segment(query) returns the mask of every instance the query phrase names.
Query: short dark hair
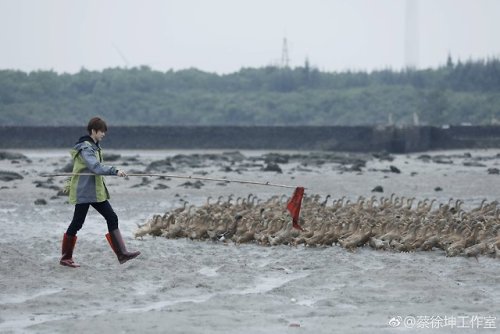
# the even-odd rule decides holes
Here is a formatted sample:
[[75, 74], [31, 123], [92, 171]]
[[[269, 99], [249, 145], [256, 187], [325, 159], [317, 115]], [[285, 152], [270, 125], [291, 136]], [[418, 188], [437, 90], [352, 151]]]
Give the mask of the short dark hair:
[[107, 130], [107, 126], [104, 120], [98, 117], [93, 117], [89, 122], [87, 128], [88, 133], [91, 134], [92, 132], [92, 130], [106, 132]]

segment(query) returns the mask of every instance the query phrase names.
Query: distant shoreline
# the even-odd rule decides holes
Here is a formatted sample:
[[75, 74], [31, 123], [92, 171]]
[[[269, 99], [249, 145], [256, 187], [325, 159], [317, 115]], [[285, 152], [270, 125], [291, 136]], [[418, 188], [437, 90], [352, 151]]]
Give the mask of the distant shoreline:
[[[351, 127], [343, 126], [128, 126], [110, 127], [105, 146], [112, 149], [258, 149], [335, 151], [358, 152], [374, 152], [385, 151], [391, 153], [403, 153], [447, 149], [500, 148], [500, 126], [451, 126], [447, 128], [429, 127], [382, 127], [360, 126]], [[85, 127], [65, 126], [39, 127], [35, 126], [0, 126], [0, 149], [43, 148], [68, 148], [85, 132]]]

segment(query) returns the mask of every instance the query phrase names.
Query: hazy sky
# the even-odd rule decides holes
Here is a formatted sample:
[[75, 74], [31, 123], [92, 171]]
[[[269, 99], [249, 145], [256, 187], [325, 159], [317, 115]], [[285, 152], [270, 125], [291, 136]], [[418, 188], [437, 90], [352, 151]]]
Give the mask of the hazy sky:
[[[291, 67], [302, 66], [307, 57], [313, 66], [325, 71], [368, 70], [385, 68], [400, 69], [411, 59], [421, 68], [435, 67], [445, 63], [447, 55], [465, 60], [500, 56], [500, 0], [389, 0], [0, 0], [0, 69], [17, 69], [28, 71], [39, 69], [73, 73], [81, 69], [98, 70], [110, 67], [130, 67], [144, 65], [163, 71], [195, 67], [208, 72], [227, 73], [238, 71], [242, 67], [260, 67], [281, 62], [284, 36], [288, 42], [288, 52]], [[405, 36], [410, 36], [409, 53], [405, 55]], [[405, 21], [408, 2], [412, 13], [409, 21]]]

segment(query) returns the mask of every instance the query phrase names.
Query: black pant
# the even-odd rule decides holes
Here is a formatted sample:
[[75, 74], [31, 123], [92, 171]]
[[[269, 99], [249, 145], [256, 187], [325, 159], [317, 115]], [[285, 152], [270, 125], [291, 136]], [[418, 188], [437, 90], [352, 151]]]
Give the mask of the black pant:
[[90, 205], [103, 216], [106, 220], [109, 232], [115, 231], [118, 227], [118, 218], [116, 214], [107, 200], [103, 202], [93, 203], [84, 203], [75, 205], [74, 215], [72, 221], [67, 230], [66, 234], [70, 236], [76, 236], [77, 232], [81, 229], [85, 221], [86, 216]]

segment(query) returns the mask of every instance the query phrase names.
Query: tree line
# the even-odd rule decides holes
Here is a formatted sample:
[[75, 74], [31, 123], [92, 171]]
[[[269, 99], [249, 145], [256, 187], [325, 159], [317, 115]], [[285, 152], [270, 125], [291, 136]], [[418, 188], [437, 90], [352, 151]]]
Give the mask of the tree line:
[[82, 125], [92, 116], [100, 115], [113, 125], [342, 125], [409, 125], [416, 123], [428, 125], [461, 124], [466, 123], [478, 125], [491, 124], [500, 120], [500, 59], [460, 61], [455, 62], [449, 56], [446, 64], [436, 69], [406, 69], [397, 71], [389, 69], [366, 72], [360, 71], [326, 72], [311, 66], [308, 61], [294, 68], [270, 66], [259, 68], [243, 68], [234, 73], [222, 75], [204, 72], [194, 68], [182, 70], [161, 72], [146, 66], [130, 68], [113, 68], [97, 71], [82, 69], [76, 74], [59, 74], [53, 71], [34, 71], [29, 73], [13, 70], [0, 70], [0, 125]]

